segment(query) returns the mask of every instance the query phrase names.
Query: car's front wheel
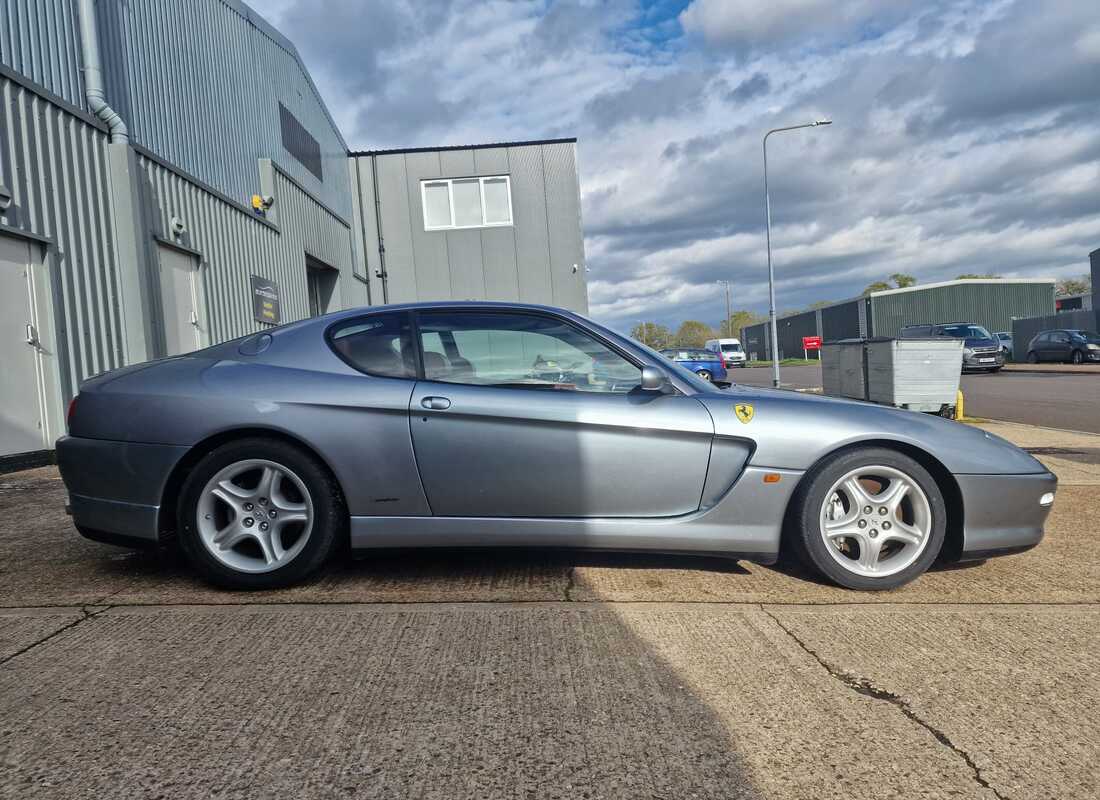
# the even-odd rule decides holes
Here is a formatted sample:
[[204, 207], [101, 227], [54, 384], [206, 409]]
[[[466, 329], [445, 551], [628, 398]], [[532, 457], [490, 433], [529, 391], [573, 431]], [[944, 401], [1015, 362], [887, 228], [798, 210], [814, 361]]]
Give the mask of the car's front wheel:
[[1071, 356], [1071, 363], [1077, 365], [1082, 364], [1084, 360], [1084, 354], [1079, 350], [1074, 350]]
[[904, 585], [926, 571], [940, 552], [946, 531], [946, 508], [944, 498], [934, 479], [920, 463], [902, 453], [882, 448], [861, 448], [836, 454], [807, 474], [795, 496], [787, 539], [806, 564], [834, 582], [846, 588], [862, 590], [892, 589]]
[[193, 469], [182, 487], [178, 505], [177, 530], [181, 547], [197, 570], [208, 580], [220, 586], [238, 589], [263, 589], [287, 586], [303, 579], [321, 567], [337, 547], [346, 527], [347, 514], [339, 487], [323, 465], [298, 448], [281, 441], [251, 437], [226, 444], [205, 455]]
[[708, 381], [712, 381], [712, 375], [708, 370], [704, 369], [697, 370], [697, 375], [701, 378]]
[[1027, 355], [1027, 362], [1032, 364], [1036, 364], [1039, 360], [1037, 354], [1034, 352], [1029, 352]]

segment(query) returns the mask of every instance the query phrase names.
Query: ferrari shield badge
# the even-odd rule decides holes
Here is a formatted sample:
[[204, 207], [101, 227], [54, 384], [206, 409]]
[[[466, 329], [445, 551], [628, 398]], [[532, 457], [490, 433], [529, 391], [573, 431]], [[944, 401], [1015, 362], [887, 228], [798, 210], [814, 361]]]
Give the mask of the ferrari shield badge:
[[734, 410], [737, 417], [741, 422], [747, 424], [754, 418], [754, 408], [752, 404], [744, 403], [739, 403], [734, 406]]

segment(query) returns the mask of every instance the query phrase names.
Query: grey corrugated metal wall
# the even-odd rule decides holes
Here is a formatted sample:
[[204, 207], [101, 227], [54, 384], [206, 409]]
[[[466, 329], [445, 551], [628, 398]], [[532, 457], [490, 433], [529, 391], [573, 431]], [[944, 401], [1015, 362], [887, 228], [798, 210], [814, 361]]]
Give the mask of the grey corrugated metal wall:
[[71, 0], [0, 0], [0, 63], [44, 88], [71, 104], [86, 110], [81, 65], [81, 53], [75, 5]]
[[1013, 317], [1024, 318], [1054, 313], [1054, 283], [1014, 282], [1010, 280], [992, 281], [964, 281], [947, 285], [894, 293], [872, 294], [871, 299], [874, 336], [896, 336], [903, 326], [911, 324], [965, 321], [982, 325], [992, 332], [1010, 329]]
[[[388, 302], [445, 299], [491, 299], [551, 304], [587, 312], [587, 291], [574, 142], [560, 142], [513, 146], [354, 155], [351, 169], [362, 236], [357, 245], [367, 266], [373, 303], [380, 303], [383, 296], [373, 184], [372, 158], [376, 167], [387, 280], [384, 293]], [[513, 226], [447, 231], [425, 231], [419, 181], [432, 178], [450, 178], [508, 174], [511, 179]]]
[[802, 337], [819, 335], [819, 316], [816, 309], [782, 318], [777, 322], [778, 332], [779, 353], [781, 358], [803, 358]]
[[[96, 7], [107, 99], [126, 121], [134, 141], [241, 203], [259, 191], [256, 160], [269, 157], [341, 216], [351, 218], [351, 193], [346, 165], [347, 147], [291, 42], [238, 0], [182, 0], [170, 4], [157, 0], [98, 0]], [[82, 55], [75, 3], [70, 0], [0, 0], [0, 63], [35, 82], [72, 105], [87, 111], [81, 71]], [[324, 180], [319, 180], [282, 147], [278, 107], [281, 101], [320, 144]]]
[[107, 136], [99, 127], [64, 110], [46, 98], [5, 77], [0, 77], [0, 182], [8, 187], [13, 197], [11, 208], [0, 213], [0, 234], [8, 227], [28, 232], [50, 241], [45, 258], [54, 280], [53, 285], [59, 371], [64, 392], [69, 395], [82, 378], [121, 365], [121, 330], [117, 306], [117, 275], [112, 246], [113, 238], [110, 193], [105, 151]]
[[[136, 142], [240, 202], [259, 190], [255, 166], [258, 158], [270, 158], [340, 215], [350, 217], [351, 199], [346, 163], [347, 148], [292, 45], [260, 17], [235, 0], [186, 0], [168, 5], [158, 0], [99, 1], [100, 29], [109, 100], [124, 117]], [[278, 104], [286, 105], [321, 146], [324, 181], [318, 179], [281, 146]]]
[[770, 357], [770, 352], [768, 324], [767, 322], [744, 327], [741, 331], [740, 336], [742, 346], [749, 358], [764, 360]]
[[[307, 254], [341, 271], [339, 306], [365, 303], [365, 287], [350, 278], [353, 271], [352, 232], [346, 223], [332, 215], [283, 174], [275, 170], [273, 224], [257, 219], [245, 209], [234, 206], [143, 154], [137, 161], [145, 176], [146, 198], [152, 222], [152, 235], [172, 240], [200, 254], [201, 272], [207, 300], [208, 339], [214, 343], [263, 328], [253, 318], [249, 277], [252, 273], [276, 282], [281, 292], [283, 322], [309, 316], [305, 258]], [[187, 229], [182, 237], [171, 236], [170, 221], [174, 216], [184, 221]]]
[[821, 309], [821, 334], [824, 341], [833, 341], [850, 338], [858, 338], [860, 334], [860, 306], [862, 299], [826, 307]]

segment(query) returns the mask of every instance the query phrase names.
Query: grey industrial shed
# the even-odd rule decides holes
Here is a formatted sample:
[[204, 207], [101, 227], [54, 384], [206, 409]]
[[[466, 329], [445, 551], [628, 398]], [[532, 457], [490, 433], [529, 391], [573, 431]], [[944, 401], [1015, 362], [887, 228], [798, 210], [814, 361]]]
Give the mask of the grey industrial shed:
[[[587, 309], [575, 141], [370, 155], [379, 168], [379, 196], [363, 187], [362, 157], [349, 158], [348, 148], [292, 43], [240, 0], [192, 0], [180, 4], [145, 0], [0, 0], [0, 352], [0, 462], [49, 449], [64, 429], [64, 405], [89, 375], [131, 363], [185, 351], [328, 310], [400, 300], [457, 297], [514, 298]], [[422, 178], [479, 176], [487, 170], [511, 183], [513, 220], [483, 230], [425, 231], [410, 197]], [[381, 214], [383, 240], [378, 239], [372, 206]], [[391, 251], [383, 267], [383, 241]]]
[[[905, 325], [961, 321], [975, 322], [992, 331], [1011, 330], [1014, 319], [1055, 313], [1055, 281], [1046, 279], [963, 279], [870, 293], [866, 296], [847, 300], [814, 310], [778, 318], [777, 323], [780, 358], [802, 357], [802, 337], [816, 335], [827, 341], [863, 336], [894, 337]], [[771, 352], [767, 322], [743, 328], [742, 338], [749, 353], [757, 352], [760, 359], [769, 359]]]
[[[587, 295], [575, 138], [562, 139], [455, 147], [353, 152], [351, 166], [362, 259], [367, 266], [371, 302], [400, 302], [418, 299], [482, 299], [547, 303], [586, 313]], [[486, 179], [501, 181], [508, 194], [510, 213], [507, 223], [432, 228], [425, 218], [424, 187], [449, 183], [472, 186]]]

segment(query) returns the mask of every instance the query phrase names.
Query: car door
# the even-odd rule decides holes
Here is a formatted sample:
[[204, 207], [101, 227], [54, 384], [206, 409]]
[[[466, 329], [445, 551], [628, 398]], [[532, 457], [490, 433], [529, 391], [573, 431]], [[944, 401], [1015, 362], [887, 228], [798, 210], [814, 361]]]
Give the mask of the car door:
[[598, 335], [553, 314], [507, 310], [450, 309], [417, 312], [416, 323], [423, 362], [423, 378], [414, 388], [409, 413], [416, 460], [432, 512], [436, 516], [567, 518], [682, 516], [699, 508], [714, 433], [712, 419], [700, 402], [671, 388], [665, 393], [639, 389], [640, 366]]
[[1071, 355], [1069, 335], [1061, 330], [1050, 334], [1050, 339], [1049, 348], [1047, 354], [1047, 360], [1056, 361], [1068, 361]]

